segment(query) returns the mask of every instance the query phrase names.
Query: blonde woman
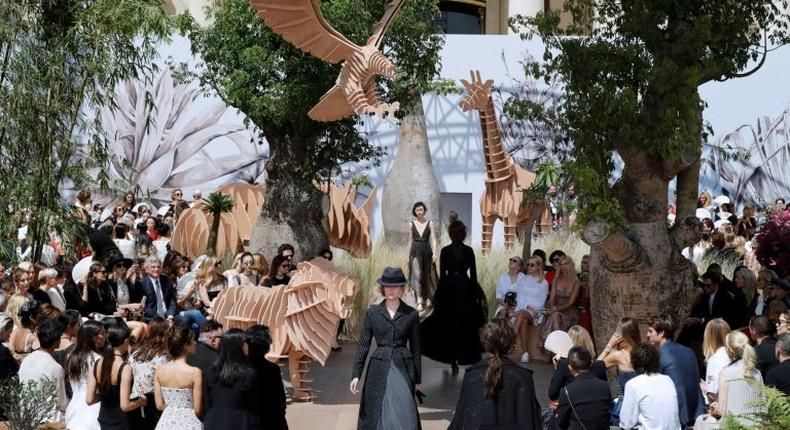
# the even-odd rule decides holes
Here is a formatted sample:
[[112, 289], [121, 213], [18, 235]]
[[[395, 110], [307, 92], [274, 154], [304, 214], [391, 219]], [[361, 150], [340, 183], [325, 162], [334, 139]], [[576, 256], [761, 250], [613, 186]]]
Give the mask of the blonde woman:
[[706, 363], [706, 375], [705, 382], [701, 384], [701, 389], [707, 396], [711, 402], [716, 400], [719, 390], [719, 379], [721, 371], [730, 364], [730, 359], [727, 353], [725, 345], [727, 336], [731, 331], [729, 324], [721, 318], [717, 318], [710, 321], [705, 328], [703, 340], [703, 353]]
[[740, 331], [733, 331], [726, 336], [725, 346], [727, 353], [732, 363], [721, 371], [719, 379], [719, 390], [718, 401], [710, 404], [711, 414], [700, 416], [695, 423], [695, 430], [714, 429], [720, 428], [720, 419], [716, 418], [731, 415], [737, 420], [744, 415], [753, 415], [759, 411], [752, 404], [760, 399], [760, 389], [752, 382], [762, 382], [761, 374], [756, 368], [757, 354], [750, 345], [748, 337]]
[[243, 253], [237, 253], [231, 265], [231, 268], [227, 270], [222, 274], [228, 281], [228, 287], [233, 286], [232, 281], [235, 276], [239, 274], [242, 270], [241, 266], [242, 262], [242, 256], [246, 253], [242, 252]]
[[773, 270], [767, 269], [763, 269], [758, 272], [756, 286], [758, 292], [758, 296], [755, 311], [755, 315], [764, 315], [767, 308], [767, 303], [770, 299], [770, 295], [769, 290], [771, 286], [771, 282], [778, 276]]
[[576, 302], [579, 294], [580, 284], [576, 273], [575, 264], [572, 258], [566, 255], [559, 258], [559, 261], [556, 274], [552, 284], [549, 301], [549, 306], [544, 313], [547, 317], [546, 321], [542, 328], [540, 338], [540, 345], [544, 344], [546, 339], [551, 332], [557, 330], [565, 331], [571, 326], [578, 322], [578, 311], [576, 306]]
[[[567, 358], [555, 356], [555, 369], [551, 379], [548, 391], [549, 398], [552, 402], [556, 402], [560, 395], [561, 389], [574, 380], [573, 376], [570, 372]], [[591, 354], [595, 350], [591, 336], [587, 330], [583, 327], [575, 324], [566, 331], [572, 342], [572, 347], [578, 346], [587, 349]], [[590, 371], [594, 376], [602, 380], [607, 380], [606, 367], [602, 361], [597, 360], [592, 363]]]
[[757, 292], [757, 277], [753, 271], [745, 267], [742, 267], [734, 272], [733, 284], [735, 288], [731, 321], [734, 329], [740, 329], [748, 326], [750, 319], [755, 316], [758, 299]]
[[525, 266], [526, 270], [526, 276], [520, 284], [520, 287], [517, 293], [517, 301], [516, 310], [513, 315], [514, 327], [517, 333], [517, 345], [523, 352], [521, 359], [522, 362], [529, 362], [529, 355], [527, 351], [529, 326], [538, 325], [542, 317], [542, 313], [548, 294], [548, 283], [545, 278], [543, 261], [540, 257], [532, 256], [527, 261]]
[[221, 269], [221, 262], [217, 257], [209, 256], [204, 259], [199, 266], [197, 276], [193, 282], [197, 282], [197, 289], [199, 298], [207, 310], [210, 309], [214, 301], [221, 291], [227, 288], [228, 282], [224, 276], [220, 273]]
[[254, 273], [262, 278], [268, 274], [270, 269], [269, 264], [264, 255], [260, 253], [254, 253], [253, 256], [254, 261], [253, 268]]

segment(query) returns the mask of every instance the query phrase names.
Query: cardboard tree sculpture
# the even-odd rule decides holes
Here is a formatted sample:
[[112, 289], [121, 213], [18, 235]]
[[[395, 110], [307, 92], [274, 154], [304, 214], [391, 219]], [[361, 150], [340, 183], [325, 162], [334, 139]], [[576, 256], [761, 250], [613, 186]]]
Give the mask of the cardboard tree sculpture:
[[471, 82], [462, 79], [461, 82], [468, 92], [460, 103], [460, 107], [465, 112], [475, 109], [479, 111], [485, 164], [486, 170], [485, 189], [481, 197], [480, 206], [482, 221], [482, 251], [487, 254], [491, 247], [494, 224], [498, 218], [504, 223], [505, 247], [511, 250], [516, 240], [518, 226], [529, 221], [532, 207], [522, 207], [521, 203], [523, 196], [520, 190], [527, 189], [535, 180], [535, 175], [517, 165], [505, 150], [502, 140], [491, 91], [493, 80], [482, 82], [479, 71], [471, 71]]
[[[370, 233], [370, 216], [375, 203], [376, 187], [372, 190], [367, 200], [359, 208], [355, 206], [356, 187], [347, 182], [342, 188], [334, 184], [316, 185], [328, 194], [329, 202], [325, 224], [332, 246], [343, 249], [356, 258], [367, 258], [372, 250], [372, 239]], [[219, 188], [218, 191], [228, 194], [235, 200], [233, 212], [222, 215], [217, 244], [217, 255], [223, 255], [228, 252], [232, 253], [248, 243], [251, 233], [265, 201], [265, 186], [242, 183], [232, 183]], [[193, 259], [205, 254], [212, 218], [197, 207], [186, 210], [182, 213], [174, 230], [171, 240], [172, 249]]]
[[332, 184], [322, 183], [319, 187], [328, 195], [330, 207], [327, 215], [325, 227], [329, 235], [331, 245], [345, 250], [356, 258], [367, 258], [372, 250], [372, 240], [370, 234], [370, 218], [372, 210], [375, 204], [377, 187], [372, 189], [364, 203], [358, 208], [356, 207], [357, 187], [349, 182], [345, 182], [342, 188]]
[[300, 262], [288, 285], [282, 285], [271, 288], [251, 287], [232, 287], [221, 292], [213, 306], [215, 318], [227, 328], [245, 329], [256, 324], [266, 325], [270, 329], [272, 338], [271, 349], [267, 357], [274, 362], [287, 357], [295, 399], [305, 401], [314, 399], [310, 383], [308, 363], [312, 359], [324, 365], [329, 355], [340, 319], [349, 318], [353, 304], [352, 298], [358, 289], [357, 282], [340, 271], [329, 261], [319, 257], [308, 262]]
[[369, 113], [383, 117], [387, 114], [394, 116], [399, 107], [399, 103], [386, 103], [380, 100], [374, 79], [375, 76], [385, 76], [391, 79], [395, 77], [396, 67], [379, 51], [384, 35], [405, 0], [394, 0], [389, 3], [381, 20], [374, 25], [373, 34], [364, 46], [354, 44], [328, 24], [321, 13], [319, 0], [250, 0], [251, 5], [256, 10], [267, 26], [297, 48], [318, 58], [331, 63], [344, 62], [335, 84], [308, 113], [309, 117], [317, 121], [326, 122], [339, 120], [355, 114]]

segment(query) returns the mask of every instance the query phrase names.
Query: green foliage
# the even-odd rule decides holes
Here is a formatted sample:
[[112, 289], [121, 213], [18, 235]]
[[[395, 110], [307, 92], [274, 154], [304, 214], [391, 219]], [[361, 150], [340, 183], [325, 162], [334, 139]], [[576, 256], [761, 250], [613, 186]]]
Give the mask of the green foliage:
[[[213, 26], [201, 28], [188, 16], [179, 17], [178, 26], [191, 40], [193, 52], [201, 56], [205, 65], [195, 73], [201, 84], [215, 90], [224, 101], [240, 110], [261, 129], [269, 143], [271, 154], [270, 164], [289, 163], [288, 178], [300, 177], [309, 184], [314, 178], [325, 179], [344, 163], [371, 159], [376, 160], [384, 154], [381, 148], [372, 146], [357, 133], [358, 117], [328, 123], [314, 122], [306, 114], [334, 84], [340, 69], [340, 64], [330, 64], [301, 52], [265, 26], [246, 0], [226, 0], [212, 4], [208, 11]], [[386, 99], [400, 101], [405, 110], [413, 105], [422, 92], [431, 89], [446, 90], [446, 83], [433, 81], [439, 72], [438, 54], [444, 42], [435, 19], [439, 13], [437, 0], [411, 0], [404, 5], [384, 39], [383, 52], [395, 61], [398, 71], [395, 81], [380, 82]], [[387, 0], [334, 0], [321, 2], [321, 9], [327, 22], [353, 42], [362, 45], [372, 33], [372, 25], [382, 17]], [[270, 181], [281, 180], [282, 172], [270, 171]]]
[[207, 254], [212, 255], [216, 255], [216, 248], [221, 218], [221, 214], [233, 212], [234, 205], [234, 201], [231, 196], [218, 191], [214, 191], [203, 199], [202, 211], [212, 216], [212, 224], [209, 232], [209, 236], [207, 246]]
[[[530, 63], [525, 65], [526, 75], [549, 82], [556, 75], [562, 76], [565, 95], [554, 122], [567, 133], [574, 145], [572, 160], [565, 169], [581, 190], [579, 220], [582, 224], [598, 217], [615, 226], [624, 225], [626, 220], [619, 204], [627, 196], [611, 192], [608, 180], [615, 167], [611, 157], [616, 150], [625, 161], [624, 177], [636, 177], [650, 172], [628, 170], [634, 156], [649, 167], [659, 179], [668, 181], [681, 170], [676, 165], [682, 153], [698, 153], [705, 133], [701, 114], [704, 104], [699, 95], [698, 86], [713, 80], [737, 78], [750, 63], [766, 56], [770, 45], [786, 43], [788, 35], [787, 1], [759, 0], [745, 2], [738, 0], [664, 1], [642, 0], [567, 0], [563, 9], [574, 17], [574, 23], [562, 30], [559, 26], [560, 11], [539, 12], [535, 17], [517, 17], [511, 20], [511, 27], [526, 39], [538, 35], [546, 45], [542, 64]], [[540, 109], [528, 103], [516, 100], [508, 106], [510, 114], [546, 119]], [[564, 37], [578, 34], [589, 34], [585, 37]], [[653, 206], [664, 210], [666, 202]]]
[[41, 424], [45, 423], [49, 414], [53, 411], [56, 400], [56, 386], [54, 381], [43, 383], [40, 387], [34, 380], [22, 384], [17, 377], [0, 381], [0, 408], [8, 422], [8, 430], [37, 430]]
[[[71, 184], [78, 188], [96, 184], [106, 186], [108, 157], [99, 114], [95, 115], [101, 108], [114, 106], [114, 89], [117, 82], [125, 79], [150, 77], [157, 43], [169, 34], [169, 23], [159, 1], [139, 0], [64, 0], [55, 2], [46, 0], [0, 1], [0, 178], [0, 195], [4, 204], [0, 208], [0, 225], [12, 230], [23, 223], [30, 223], [29, 235], [37, 258], [43, 243], [49, 242], [48, 228], [69, 235], [73, 233], [68, 210], [62, 207], [58, 190], [62, 184]], [[101, 168], [98, 177], [89, 177], [87, 171], [95, 166]], [[78, 144], [88, 141], [87, 151], [77, 154]]]
[[763, 399], [752, 404], [759, 412], [755, 414], [740, 416], [727, 415], [723, 418], [722, 427], [725, 430], [785, 430], [790, 428], [790, 397], [775, 388], [767, 386], [761, 383], [754, 381], [750, 383], [758, 385]]

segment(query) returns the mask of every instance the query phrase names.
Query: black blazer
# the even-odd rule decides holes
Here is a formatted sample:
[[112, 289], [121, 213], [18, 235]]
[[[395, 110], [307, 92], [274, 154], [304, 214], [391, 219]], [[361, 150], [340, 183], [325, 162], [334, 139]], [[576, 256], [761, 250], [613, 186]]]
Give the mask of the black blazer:
[[559, 406], [555, 413], [556, 427], [561, 430], [567, 429], [572, 430], [609, 430], [609, 415], [612, 402], [611, 394], [608, 382], [602, 381], [590, 372], [583, 372], [562, 390], [559, 399]]
[[467, 368], [453, 419], [447, 430], [458, 430], [477, 429], [485, 426], [498, 424], [503, 425], [512, 425], [516, 428], [526, 430], [541, 429], [541, 409], [536, 397], [532, 371], [515, 363], [506, 357], [502, 357], [503, 387], [495, 401], [485, 397], [485, 376], [490, 359], [486, 358]]
[[209, 346], [198, 340], [196, 347], [195, 353], [187, 358], [187, 363], [188, 365], [200, 368], [203, 373], [204, 377], [212, 367], [218, 356], [218, 352], [213, 349]]
[[[562, 358], [558, 362], [557, 366], [552, 376], [548, 391], [548, 396], [550, 400], [555, 401], [560, 397], [560, 392], [562, 388], [573, 382], [574, 378], [568, 367], [568, 362], [566, 358]], [[607, 381], [607, 371], [604, 362], [600, 360], [596, 360], [592, 364], [589, 372], [602, 381]]]
[[765, 380], [769, 372], [779, 364], [775, 354], [776, 340], [771, 336], [764, 338], [760, 344], [754, 346], [757, 357], [756, 367], [761, 373], [763, 380]]
[[252, 360], [251, 364], [255, 369], [257, 377], [257, 383], [260, 390], [260, 406], [258, 410], [260, 416], [261, 422], [265, 424], [265, 430], [288, 430], [287, 422], [285, 417], [286, 413], [286, 399], [284, 387], [280, 369], [278, 365], [263, 358], [256, 360]]
[[700, 318], [704, 318], [706, 325], [711, 319], [718, 318], [724, 318], [729, 324], [732, 319], [732, 314], [731, 314], [733, 298], [725, 289], [720, 286], [715, 295], [713, 302], [712, 311], [709, 307], [710, 294], [705, 293], [695, 309], [692, 313], [693, 316]]
[[[147, 322], [157, 316], [157, 305], [156, 296], [152, 280], [147, 275], [138, 281], [139, 285], [135, 287], [138, 291], [141, 291], [146, 300], [144, 311], [144, 320]], [[176, 307], [177, 293], [170, 279], [164, 276], [159, 276], [159, 282], [162, 292], [165, 305], [165, 317], [174, 317], [177, 311]]]
[[778, 365], [768, 373], [766, 380], [766, 385], [774, 387], [781, 391], [786, 395], [790, 396], [790, 359], [787, 359]]

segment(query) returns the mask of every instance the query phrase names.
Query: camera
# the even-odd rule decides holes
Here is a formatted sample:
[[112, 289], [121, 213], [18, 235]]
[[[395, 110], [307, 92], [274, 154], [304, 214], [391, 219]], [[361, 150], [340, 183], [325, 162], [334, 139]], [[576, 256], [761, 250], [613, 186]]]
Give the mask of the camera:
[[517, 293], [512, 291], [507, 293], [506, 293], [503, 300], [506, 306], [511, 307], [516, 307], [517, 301]]

